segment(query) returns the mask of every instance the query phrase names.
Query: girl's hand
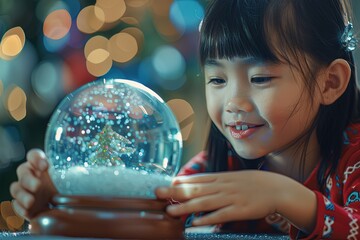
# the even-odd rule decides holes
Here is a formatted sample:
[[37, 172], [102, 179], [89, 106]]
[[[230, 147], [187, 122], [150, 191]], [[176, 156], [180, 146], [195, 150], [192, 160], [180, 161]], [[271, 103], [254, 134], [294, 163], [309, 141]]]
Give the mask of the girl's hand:
[[17, 173], [18, 181], [11, 184], [10, 188], [10, 192], [13, 198], [13, 207], [17, 214], [28, 220], [34, 217], [39, 213], [48, 209], [48, 205], [51, 199], [57, 192], [53, 184], [47, 171], [49, 166], [43, 151], [36, 149], [28, 151], [27, 157], [27, 161], [19, 166], [17, 169]]
[[273, 213], [279, 213], [302, 229], [311, 231], [315, 224], [316, 202], [315, 194], [311, 191], [299, 183], [285, 176], [275, 173], [263, 171], [251, 170], [246, 171], [206, 174], [188, 176], [175, 178], [172, 186], [168, 188], [164, 187], [159, 188], [155, 191], [159, 199], [173, 199], [182, 203], [171, 205], [166, 209], [170, 215], [176, 216], [180, 216], [196, 212], [209, 212], [208, 214], [192, 221], [194, 226], [224, 223], [229, 221], [258, 219], [263, 218]]

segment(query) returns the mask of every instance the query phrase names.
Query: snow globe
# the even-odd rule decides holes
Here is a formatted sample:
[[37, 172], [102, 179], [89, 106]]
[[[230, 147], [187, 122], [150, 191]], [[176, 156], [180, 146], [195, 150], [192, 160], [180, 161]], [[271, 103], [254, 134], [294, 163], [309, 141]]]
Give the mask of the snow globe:
[[169, 202], [157, 199], [154, 192], [157, 187], [170, 185], [179, 168], [182, 149], [182, 140], [179, 126], [171, 110], [157, 94], [138, 82], [122, 79], [100, 79], [83, 86], [66, 96], [51, 116], [45, 136], [45, 152], [50, 163], [49, 174], [59, 193], [52, 200], [50, 210], [40, 214], [36, 218], [31, 220], [32, 232], [36, 234], [127, 239], [183, 239], [183, 225], [181, 221], [166, 214], [165, 209]]

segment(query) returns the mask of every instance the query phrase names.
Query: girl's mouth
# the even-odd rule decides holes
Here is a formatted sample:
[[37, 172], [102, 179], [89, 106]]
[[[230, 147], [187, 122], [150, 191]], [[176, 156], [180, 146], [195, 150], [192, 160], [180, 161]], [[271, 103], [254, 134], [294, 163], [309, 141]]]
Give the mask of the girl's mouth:
[[236, 139], [242, 139], [246, 138], [250, 136], [255, 132], [261, 127], [263, 126], [263, 124], [261, 125], [250, 124], [244, 123], [231, 123], [226, 125], [230, 128], [230, 130], [231, 136]]

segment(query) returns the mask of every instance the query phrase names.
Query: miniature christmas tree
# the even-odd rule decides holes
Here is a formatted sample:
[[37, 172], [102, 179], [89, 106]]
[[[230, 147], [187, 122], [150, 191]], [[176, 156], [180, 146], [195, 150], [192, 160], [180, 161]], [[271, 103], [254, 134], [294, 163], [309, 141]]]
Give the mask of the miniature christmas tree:
[[132, 143], [125, 137], [115, 132], [109, 124], [107, 124], [100, 133], [98, 133], [95, 137], [90, 143], [91, 148], [93, 149], [93, 153], [90, 156], [88, 161], [89, 165], [106, 166], [126, 166], [120, 157], [120, 156], [124, 154], [130, 154], [134, 152], [135, 148], [128, 146], [126, 146]]

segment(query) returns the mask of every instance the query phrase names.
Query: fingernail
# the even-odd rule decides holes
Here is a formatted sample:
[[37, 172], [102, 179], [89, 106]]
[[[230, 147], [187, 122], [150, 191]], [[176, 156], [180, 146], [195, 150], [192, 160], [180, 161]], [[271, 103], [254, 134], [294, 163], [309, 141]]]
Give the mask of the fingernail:
[[174, 211], [175, 213], [178, 207], [175, 205], [170, 205], [167, 207], [167, 211], [173, 213]]
[[39, 169], [42, 170], [42, 171], [46, 169], [47, 165], [47, 163], [45, 159], [42, 159], [39, 164]]

